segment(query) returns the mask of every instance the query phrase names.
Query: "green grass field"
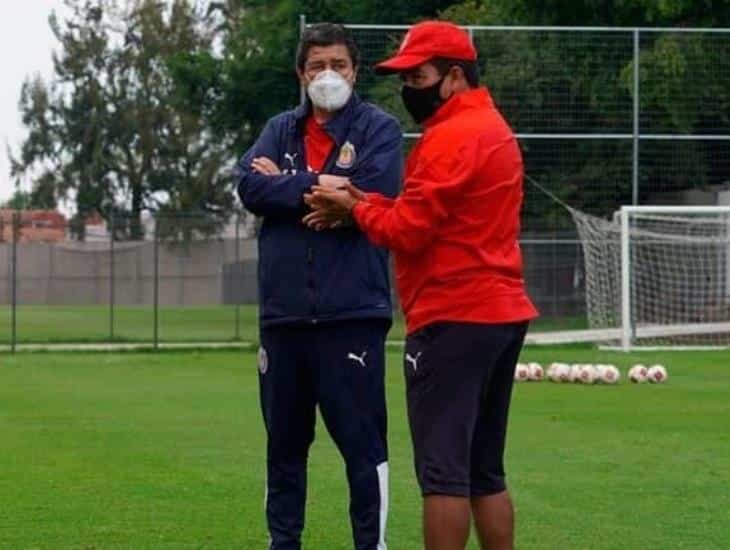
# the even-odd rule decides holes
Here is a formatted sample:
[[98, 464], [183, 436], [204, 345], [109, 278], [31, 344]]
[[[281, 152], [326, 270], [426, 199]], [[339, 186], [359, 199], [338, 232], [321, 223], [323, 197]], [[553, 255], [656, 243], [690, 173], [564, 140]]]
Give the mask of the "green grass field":
[[[16, 331], [18, 343], [87, 343], [106, 342], [111, 340], [110, 308], [103, 306], [19, 306], [17, 310]], [[236, 339], [236, 308], [232, 306], [213, 306], [209, 307], [161, 307], [158, 313], [158, 335], [161, 342], [211, 342], [232, 341]], [[151, 342], [154, 337], [154, 314], [152, 306], [117, 306], [114, 311], [113, 341], [124, 342]], [[258, 340], [257, 306], [239, 306], [239, 340], [254, 342]], [[587, 328], [585, 319], [572, 317], [561, 319], [540, 319], [532, 325], [532, 330], [561, 330]], [[11, 308], [7, 305], [0, 309], [0, 343], [8, 343], [11, 337]], [[404, 332], [402, 318], [397, 314], [390, 338], [402, 340]]]
[[[259, 411], [255, 354], [224, 352], [0, 355], [0, 549], [196, 548], [257, 550], [267, 547], [263, 519], [264, 435]], [[631, 362], [664, 362], [671, 377], [666, 385], [575, 386], [544, 383], [521, 384], [515, 389], [507, 459], [508, 473], [518, 513], [517, 547], [521, 549], [689, 549], [730, 548], [730, 429], [730, 352], [680, 352], [625, 355], [595, 351], [587, 347], [526, 348], [523, 360], [616, 363], [623, 371]], [[391, 509], [388, 534], [392, 550], [417, 550], [420, 545], [420, 498], [411, 468], [411, 451], [404, 410], [404, 391], [399, 353], [391, 353], [387, 373], [390, 422]], [[338, 454], [321, 426], [311, 452], [308, 515], [304, 540], [306, 550], [351, 549], [344, 470]]]

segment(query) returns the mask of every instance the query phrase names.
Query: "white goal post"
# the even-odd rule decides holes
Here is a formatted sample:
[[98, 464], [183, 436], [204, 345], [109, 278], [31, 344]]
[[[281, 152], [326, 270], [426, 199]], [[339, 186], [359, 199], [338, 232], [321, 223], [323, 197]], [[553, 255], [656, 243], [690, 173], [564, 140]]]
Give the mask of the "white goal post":
[[623, 206], [611, 222], [571, 209], [584, 250], [586, 277], [586, 296], [589, 324], [592, 331], [602, 334], [601, 340], [625, 350], [648, 347], [730, 347], [730, 206]]

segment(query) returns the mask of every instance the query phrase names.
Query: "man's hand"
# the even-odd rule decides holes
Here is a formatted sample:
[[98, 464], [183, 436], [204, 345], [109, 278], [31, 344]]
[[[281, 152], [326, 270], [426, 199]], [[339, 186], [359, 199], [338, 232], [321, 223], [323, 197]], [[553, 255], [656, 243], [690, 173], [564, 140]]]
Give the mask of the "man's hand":
[[325, 186], [320, 184], [312, 188], [312, 193], [304, 196], [305, 203], [314, 211], [304, 217], [303, 222], [311, 228], [318, 230], [337, 227], [349, 219], [352, 208], [358, 202], [365, 199], [365, 194], [348, 182], [342, 186], [340, 182], [332, 182], [340, 186], [329, 185]]
[[256, 157], [252, 162], [251, 167], [257, 172], [263, 175], [272, 176], [281, 174], [279, 167], [270, 159], [266, 157]]
[[337, 176], [326, 174], [319, 174], [318, 179], [317, 185], [326, 188], [335, 189], [339, 189], [344, 188], [350, 184], [350, 180], [345, 177]]
[[309, 227], [316, 230], [332, 229], [340, 226], [349, 219], [349, 211], [340, 207], [336, 204], [321, 198], [316, 199], [312, 193], [304, 195], [304, 202], [313, 210], [303, 218], [303, 222]]
[[336, 208], [343, 209], [350, 212], [359, 201], [365, 200], [366, 197], [364, 193], [355, 187], [349, 181], [343, 186], [335, 188], [318, 185], [312, 187], [312, 194], [313, 200], [317, 203], [323, 202], [327, 204], [329, 208]]
[[330, 207], [325, 207], [314, 210], [303, 218], [303, 222], [312, 229], [319, 231], [326, 229], [334, 229], [341, 226], [347, 221], [349, 220], [349, 212], [336, 210]]

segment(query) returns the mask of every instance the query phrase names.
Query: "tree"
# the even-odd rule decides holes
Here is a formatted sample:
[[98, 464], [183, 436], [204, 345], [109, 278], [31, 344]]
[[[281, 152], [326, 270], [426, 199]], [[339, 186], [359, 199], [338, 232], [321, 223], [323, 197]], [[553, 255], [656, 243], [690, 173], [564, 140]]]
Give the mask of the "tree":
[[[631, 133], [634, 85], [633, 40], [631, 33], [572, 33], [483, 31], [474, 33], [480, 51], [483, 76], [510, 123], [519, 133]], [[677, 33], [643, 33], [640, 58], [642, 131], [650, 133], [714, 133], [730, 124], [730, 73], [722, 69], [730, 57], [730, 42], [722, 37]], [[654, 1], [585, 0], [578, 2], [563, 0], [469, 0], [445, 10], [440, 16], [465, 24], [482, 25], [638, 26], [727, 26], [730, 22], [730, 2]], [[547, 184], [557, 195], [578, 208], [603, 215], [632, 200], [631, 143], [625, 140], [527, 140], [522, 141], [528, 173]], [[684, 189], [705, 184], [710, 176], [717, 180], [730, 176], [720, 150], [722, 143], [684, 142], [670, 153], [666, 141], [642, 141], [641, 200], [646, 200], [646, 191]], [[568, 216], [550, 200], [527, 200], [524, 209], [526, 227], [573, 227]], [[527, 184], [527, 196], [535, 190]]]
[[589, 26], [684, 26], [707, 27], [727, 26], [730, 21], [730, 2], [726, 0], [705, 0], [701, 3], [694, 0], [636, 0], [632, 1], [620, 0], [467, 0], [441, 12], [443, 16], [454, 17], [458, 14], [479, 17], [479, 24]]
[[55, 209], [56, 205], [52, 195], [44, 194], [44, 190], [42, 186], [33, 192], [25, 191], [21, 189], [16, 189], [11, 198], [5, 202], [1, 207], [14, 210], [48, 210]]
[[194, 212], [199, 223], [193, 224], [199, 232], [212, 233], [226, 220], [232, 208], [227, 169], [227, 140], [214, 138], [200, 114], [176, 88], [168, 61], [180, 52], [211, 51], [213, 36], [209, 18], [186, 0], [174, 0], [171, 4], [158, 0], [136, 0], [120, 3], [116, 0], [65, 0], [71, 14], [65, 22], [52, 15], [49, 22], [62, 50], [54, 58], [54, 76], [49, 84], [38, 78], [26, 81], [22, 89], [20, 107], [29, 134], [12, 166], [14, 176], [38, 174], [33, 189], [52, 189], [56, 198], [74, 198], [77, 212], [72, 223], [78, 238], [84, 239], [84, 219], [96, 211], [108, 220], [114, 217], [129, 223], [115, 224], [118, 231], [135, 240], [144, 237], [140, 216], [144, 210], [169, 213]]

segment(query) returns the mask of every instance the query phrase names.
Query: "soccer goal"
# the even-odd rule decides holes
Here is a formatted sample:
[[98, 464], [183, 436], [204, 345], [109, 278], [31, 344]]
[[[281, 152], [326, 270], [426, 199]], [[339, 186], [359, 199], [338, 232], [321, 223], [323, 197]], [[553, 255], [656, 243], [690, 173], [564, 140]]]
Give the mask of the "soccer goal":
[[604, 342], [619, 346], [626, 351], [638, 347], [730, 347], [730, 206], [623, 206], [610, 221], [571, 209], [583, 247], [585, 259], [587, 311], [590, 328], [598, 332]]

